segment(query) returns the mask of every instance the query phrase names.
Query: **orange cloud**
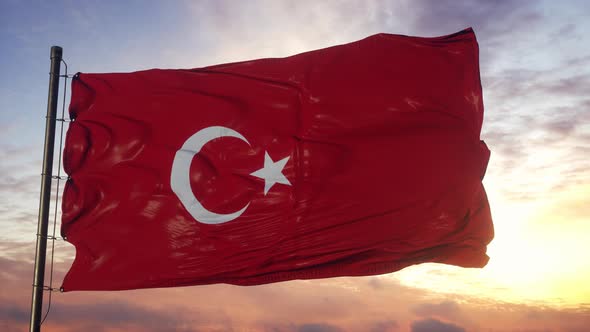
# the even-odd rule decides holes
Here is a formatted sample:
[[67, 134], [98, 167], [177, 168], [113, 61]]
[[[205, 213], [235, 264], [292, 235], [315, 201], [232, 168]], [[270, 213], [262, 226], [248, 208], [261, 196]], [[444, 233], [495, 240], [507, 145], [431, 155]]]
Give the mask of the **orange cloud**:
[[[542, 306], [516, 304], [456, 295], [443, 295], [403, 286], [388, 276], [359, 278], [341, 278], [288, 282], [251, 287], [220, 285], [114, 292], [75, 292], [53, 295], [52, 307], [43, 331], [273, 331], [277, 332], [390, 331], [424, 332], [429, 331], [503, 331], [545, 329], [553, 331], [581, 331], [590, 325], [590, 307], [559, 309]], [[0, 257], [0, 282], [3, 286], [0, 296], [0, 331], [21, 331], [27, 328], [30, 302], [32, 268], [30, 264]], [[59, 282], [68, 263], [58, 263], [56, 267], [56, 277]]]

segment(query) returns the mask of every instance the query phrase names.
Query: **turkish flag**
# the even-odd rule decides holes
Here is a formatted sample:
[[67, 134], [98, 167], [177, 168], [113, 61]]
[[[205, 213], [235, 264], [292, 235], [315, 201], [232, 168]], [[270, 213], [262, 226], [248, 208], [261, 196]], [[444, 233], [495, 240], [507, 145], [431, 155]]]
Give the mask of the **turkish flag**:
[[63, 290], [114, 290], [221, 283], [251, 285], [289, 280], [382, 274], [423, 262], [437, 262], [468, 267], [483, 267], [487, 262], [486, 247], [493, 237], [492, 219], [482, 183], [490, 152], [479, 137], [483, 118], [483, 105], [478, 63], [478, 46], [472, 29], [432, 39], [378, 33], [360, 41], [283, 58], [255, 60], [187, 70], [149, 70], [131, 73], [77, 74], [72, 83], [70, 115], [73, 120], [67, 132], [64, 165], [69, 177], [63, 196], [62, 236], [76, 247], [76, 258], [64, 281]]

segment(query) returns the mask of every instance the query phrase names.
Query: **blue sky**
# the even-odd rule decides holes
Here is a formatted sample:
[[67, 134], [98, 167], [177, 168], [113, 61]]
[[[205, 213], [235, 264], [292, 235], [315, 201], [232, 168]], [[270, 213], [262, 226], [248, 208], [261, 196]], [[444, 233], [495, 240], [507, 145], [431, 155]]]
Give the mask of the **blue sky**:
[[[497, 237], [490, 247], [491, 263], [484, 269], [475, 271], [427, 265], [402, 271], [381, 282], [398, 291], [416, 296], [402, 296], [408, 307], [425, 305], [430, 310], [399, 312], [376, 325], [391, 330], [428, 331], [413, 327], [411, 322], [433, 320], [469, 328], [498, 325], [485, 319], [485, 311], [476, 303], [499, 300], [527, 305], [516, 309], [530, 314], [531, 304], [566, 305], [582, 310], [585, 316], [569, 316], [572, 312], [541, 312], [554, 331], [566, 330], [556, 317], [567, 317], [571, 324], [588, 322], [587, 304], [590, 300], [590, 288], [584, 280], [590, 279], [590, 258], [587, 247], [590, 231], [590, 102], [590, 8], [585, 1], [378, 1], [32, 1], [0, 0], [0, 158], [0, 227], [0, 256], [7, 272], [0, 280], [18, 290], [0, 293], [0, 300], [21, 311], [26, 310], [30, 281], [37, 213], [49, 64], [49, 47], [61, 45], [71, 72], [122, 72], [153, 68], [189, 68], [263, 57], [278, 57], [352, 41], [380, 32], [425, 36], [445, 35], [473, 26], [479, 40], [482, 83], [486, 110], [482, 136], [493, 152], [485, 181], [492, 206]], [[360, 288], [362, 294], [336, 295], [339, 283], [328, 286], [292, 283], [235, 291], [235, 301], [260, 309], [240, 296], [246, 293], [255, 297], [270, 291], [269, 302], [279, 294], [300, 304], [291, 310], [302, 315], [292, 323], [302, 331], [330, 331], [329, 326], [354, 326], [328, 313], [307, 322], [303, 308], [308, 304], [293, 291], [345, 298], [366, 305], [370, 314], [376, 305], [391, 305], [392, 299], [378, 292], [372, 278], [342, 281], [343, 289]], [[61, 274], [71, 261], [73, 250], [66, 244], [58, 244]], [[148, 310], [139, 303], [114, 296], [125, 311]], [[112, 295], [80, 295], [77, 303], [103, 303]], [[517, 325], [518, 317], [499, 315], [516, 328], [538, 328], [534, 323]], [[227, 288], [189, 288], [186, 292], [214, 294]], [[254, 326], [245, 313], [232, 326]], [[435, 303], [417, 301], [441, 293], [446, 295]], [[109, 311], [101, 311], [111, 328], [122, 322], [108, 319]], [[221, 312], [230, 304], [219, 299], [215, 304]], [[177, 304], [189, 313], [188, 298]], [[140, 293], [139, 298], [151, 299], [156, 293]], [[19, 315], [5, 319], [23, 325]], [[175, 291], [155, 291], [160, 296], [171, 296]], [[360, 295], [376, 296], [373, 303]], [[271, 319], [259, 312], [258, 320]], [[471, 321], [456, 312], [472, 315]], [[162, 311], [163, 319], [173, 314]]]

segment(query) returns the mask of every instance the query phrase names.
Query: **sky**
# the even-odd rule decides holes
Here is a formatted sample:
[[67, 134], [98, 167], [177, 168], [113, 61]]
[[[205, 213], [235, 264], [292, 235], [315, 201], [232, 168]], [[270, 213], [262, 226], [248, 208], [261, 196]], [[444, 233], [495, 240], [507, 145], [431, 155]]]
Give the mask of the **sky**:
[[[490, 199], [496, 235], [488, 250], [490, 261], [484, 269], [467, 269], [428, 263], [380, 276], [297, 281], [250, 287], [218, 285], [116, 292], [91, 292], [53, 293], [50, 313], [43, 327], [47, 331], [407, 331], [414, 332], [525, 331], [588, 332], [590, 321], [590, 97], [590, 7], [583, 1], [464, 1], [458, 0], [314, 1], [36, 1], [0, 0], [0, 149], [0, 331], [24, 331], [28, 326], [46, 106], [50, 46], [62, 45], [69, 72], [125, 72], [153, 68], [189, 68], [264, 57], [280, 57], [361, 39], [379, 32], [421, 36], [441, 36], [473, 26], [478, 39], [485, 112], [482, 135], [492, 153], [484, 182]], [[56, 244], [53, 286], [58, 287], [74, 256], [73, 247], [59, 240]]]

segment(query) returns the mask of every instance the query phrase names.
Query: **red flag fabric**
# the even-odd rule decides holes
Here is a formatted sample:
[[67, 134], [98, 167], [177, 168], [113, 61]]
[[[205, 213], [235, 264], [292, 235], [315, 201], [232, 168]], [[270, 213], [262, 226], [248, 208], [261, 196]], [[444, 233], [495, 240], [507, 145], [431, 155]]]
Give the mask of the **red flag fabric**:
[[289, 280], [382, 274], [423, 262], [435, 262], [480, 268], [487, 263], [486, 246], [493, 237], [491, 215], [482, 183], [490, 152], [479, 137], [483, 118], [483, 104], [478, 65], [478, 46], [472, 29], [447, 36], [428, 39], [380, 33], [359, 41], [284, 58], [255, 60], [187, 70], [150, 70], [130, 73], [77, 74], [72, 83], [70, 115], [73, 120], [67, 132], [64, 165], [70, 177], [63, 193], [62, 235], [76, 247], [76, 257], [63, 283], [63, 290], [116, 290], [221, 283], [251, 285]]

